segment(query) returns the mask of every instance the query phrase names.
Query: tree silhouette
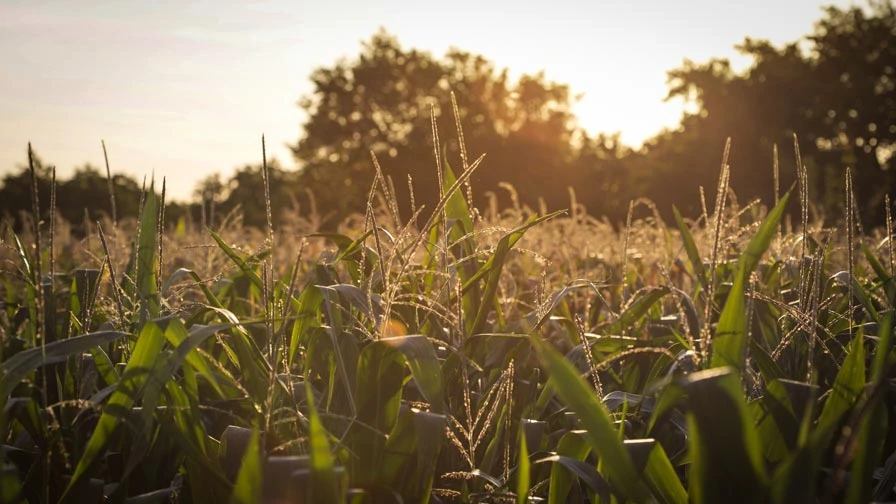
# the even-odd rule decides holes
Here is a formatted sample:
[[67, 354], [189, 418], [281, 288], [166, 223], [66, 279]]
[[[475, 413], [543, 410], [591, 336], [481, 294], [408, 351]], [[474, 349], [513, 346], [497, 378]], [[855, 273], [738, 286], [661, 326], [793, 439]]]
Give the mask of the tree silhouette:
[[[73, 225], [72, 230], [77, 236], [85, 236], [94, 222], [111, 217], [111, 202], [107, 177], [96, 168], [88, 164], [77, 168], [69, 178], [57, 177], [55, 210], [58, 216]], [[18, 171], [10, 173], [3, 177], [0, 187], [0, 217], [10, 220], [15, 231], [22, 232], [24, 221], [23, 216], [33, 212], [32, 193], [32, 176], [28, 162], [18, 165]], [[127, 175], [118, 174], [111, 176], [116, 198], [118, 219], [136, 218], [139, 214], [139, 206], [143, 192], [142, 184]], [[49, 222], [51, 203], [52, 167], [32, 151], [32, 159], [37, 183], [40, 219], [44, 222]], [[187, 213], [179, 206], [170, 206], [171, 212], [166, 212], [166, 222], [170, 224]]]
[[[266, 227], [267, 223], [263, 167], [259, 165], [246, 165], [238, 169], [225, 185], [217, 186], [213, 184], [221, 182], [206, 178], [206, 184], [198, 189], [206, 191], [206, 197], [213, 189], [220, 189], [226, 195], [216, 212], [222, 215], [238, 209], [242, 214], [244, 224], [262, 229]], [[293, 210], [296, 205], [298, 190], [295, 172], [283, 170], [275, 159], [268, 163], [269, 189], [273, 223], [280, 224], [283, 213]]]
[[[568, 207], [570, 186], [592, 214], [623, 220], [630, 200], [647, 196], [668, 216], [674, 204], [693, 217], [701, 212], [701, 185], [712, 199], [726, 138], [734, 139], [730, 154], [731, 184], [741, 199], [773, 200], [772, 150], [779, 146], [780, 186], [784, 190], [797, 178], [792, 136], [797, 135], [810, 181], [810, 197], [827, 216], [843, 216], [845, 169], [853, 168], [856, 200], [865, 225], [883, 223], [883, 197], [896, 187], [893, 156], [896, 141], [896, 15], [892, 0], [873, 0], [866, 7], [827, 7], [811, 34], [781, 47], [749, 38], [737, 47], [753, 61], [742, 73], [733, 70], [728, 60], [689, 61], [669, 72], [669, 98], [682, 98], [692, 106], [675, 129], [664, 130], [637, 150], [622, 145], [617, 134], [588, 135], [578, 125], [572, 109], [576, 100], [568, 86], [550, 81], [542, 73], [514, 78], [482, 56], [452, 48], [440, 58], [419, 50], [402, 48], [396, 38], [382, 30], [363, 43], [359, 55], [316, 70], [311, 77], [313, 91], [298, 102], [308, 117], [292, 150], [300, 169], [285, 171], [273, 160], [270, 164], [270, 194], [275, 226], [285, 211], [310, 208], [307, 191], [313, 192], [325, 227], [332, 227], [353, 212], [363, 212], [376, 172], [371, 154], [375, 154], [404, 219], [423, 205], [425, 214], [434, 208], [440, 193], [434, 151], [459, 172], [462, 164], [450, 94], [456, 95], [469, 163], [484, 153], [488, 155], [472, 179], [472, 198], [479, 207], [491, 191], [508, 202], [507, 193], [497, 189], [502, 181], [513, 184], [522, 203], [555, 209]], [[169, 223], [186, 216], [216, 226], [229, 211], [242, 210], [246, 226], [266, 226], [263, 176], [259, 165], [243, 165], [225, 182], [216, 174], [198, 183], [192, 206], [171, 205], [165, 215]], [[111, 213], [106, 178], [93, 167], [83, 166], [68, 180], [58, 181], [57, 211], [74, 224]], [[1, 180], [0, 213], [21, 226], [20, 214], [31, 212], [31, 176], [27, 163]], [[128, 176], [113, 177], [120, 218], [135, 217], [142, 186]], [[34, 155], [42, 220], [48, 217], [51, 171]], [[437, 118], [440, 145], [434, 146], [430, 110]]]
[[[33, 208], [32, 203], [33, 187], [31, 170], [27, 158], [24, 164], [17, 165], [18, 171], [4, 175], [0, 192], [0, 216], [13, 222], [13, 226], [16, 232], [21, 232], [23, 224], [23, 214], [31, 214]], [[30, 155], [36, 177], [38, 198], [41, 205], [39, 219], [49, 219], [49, 204], [51, 189], [51, 167], [43, 161], [37, 153], [32, 151]]]
[[414, 188], [413, 203], [432, 209], [439, 196], [429, 108], [435, 107], [441, 139], [440, 150], [447, 146], [451, 164], [460, 171], [454, 120], [450, 107], [450, 92], [456, 95], [470, 161], [483, 152], [489, 157], [473, 177], [474, 201], [481, 203], [484, 193], [495, 190], [501, 181], [515, 185], [523, 202], [533, 204], [542, 197], [550, 207], [564, 206], [568, 203], [567, 186], [575, 183], [573, 163], [578, 156], [572, 140], [579, 132], [571, 109], [574, 99], [567, 86], [547, 81], [544, 75], [524, 76], [512, 83], [506, 70], [498, 70], [484, 57], [453, 49], [440, 60], [425, 52], [403, 49], [395, 38], [382, 30], [365, 43], [356, 60], [341, 60], [333, 66], [316, 70], [312, 76], [314, 92], [299, 102], [308, 115], [303, 136], [292, 148], [300, 167], [300, 182], [317, 193], [322, 210], [340, 218], [351, 212], [363, 211], [375, 172], [370, 152], [377, 156], [385, 176], [389, 178], [402, 213], [407, 217], [411, 212], [410, 177]]
[[[71, 177], [63, 181], [58, 181], [57, 196], [57, 208], [60, 216], [70, 223], [77, 224], [84, 222], [88, 224], [95, 222], [103, 218], [111, 218], [111, 202], [107, 177], [96, 168], [88, 164], [76, 169]], [[112, 177], [118, 215], [122, 217], [136, 217], [139, 213], [139, 206], [143, 190], [136, 180], [121, 174], [117, 174]]]
[[891, 166], [896, 126], [896, 96], [893, 91], [896, 68], [896, 16], [891, 2], [873, 2], [866, 8], [828, 8], [810, 36], [778, 48], [768, 42], [746, 39], [738, 49], [753, 58], [753, 64], [743, 73], [735, 73], [726, 59], [715, 59], [699, 65], [689, 61], [669, 73], [670, 97], [681, 97], [697, 106], [697, 111], [684, 115], [679, 129], [663, 133], [646, 144], [641, 169], [654, 175], [651, 193], [659, 199], [661, 209], [675, 203], [695, 214], [699, 200], [697, 186], [714, 187], [725, 138], [732, 137], [733, 145], [729, 162], [732, 167], [731, 184], [741, 197], [772, 200], [772, 146], [780, 146], [781, 185], [785, 189], [796, 177], [792, 135], [798, 134], [804, 164], [809, 168], [812, 198], [829, 215], [841, 215], [844, 198], [844, 174], [847, 167], [854, 168], [854, 184], [862, 216], [870, 225], [883, 222], [883, 195], [895, 188]]

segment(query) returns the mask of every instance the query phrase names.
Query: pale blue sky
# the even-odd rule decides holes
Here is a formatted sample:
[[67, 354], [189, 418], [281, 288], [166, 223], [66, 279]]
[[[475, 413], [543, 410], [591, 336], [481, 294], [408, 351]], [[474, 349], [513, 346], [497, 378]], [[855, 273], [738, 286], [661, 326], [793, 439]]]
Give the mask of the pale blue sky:
[[269, 153], [289, 168], [295, 165], [285, 144], [297, 140], [304, 117], [295, 102], [311, 89], [308, 78], [313, 69], [359, 53], [361, 43], [383, 26], [405, 46], [428, 50], [440, 57], [451, 45], [482, 55], [515, 73], [545, 71], [548, 78], [566, 83], [585, 96], [576, 108], [581, 124], [591, 131], [620, 131], [626, 143], [637, 145], [663, 127], [675, 125], [682, 112], [682, 103], [664, 103], [667, 71], [680, 65], [685, 58], [703, 61], [714, 56], [731, 57], [742, 66], [732, 46], [748, 36], [784, 43], [809, 32], [825, 4], [850, 5], [850, 1], [770, 0], [736, 3], [713, 0], [553, 0], [549, 2], [414, 1], [410, 0], [352, 1], [242, 1], [2, 0], [0, 10], [0, 175], [25, 162], [27, 142], [64, 177], [86, 161], [102, 167], [101, 140], [105, 138], [113, 171], [141, 177], [155, 172], [157, 178], [167, 177], [169, 194], [176, 198], [188, 198], [198, 180], [215, 171], [228, 176], [235, 167], [261, 160], [260, 136], [266, 134]]

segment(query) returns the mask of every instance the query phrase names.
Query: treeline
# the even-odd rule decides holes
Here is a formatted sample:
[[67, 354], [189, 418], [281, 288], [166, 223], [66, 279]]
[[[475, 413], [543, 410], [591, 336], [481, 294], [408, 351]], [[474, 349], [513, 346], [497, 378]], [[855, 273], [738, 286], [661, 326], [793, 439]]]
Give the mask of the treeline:
[[[624, 146], [614, 134], [590, 135], [578, 125], [573, 109], [575, 99], [568, 86], [547, 80], [542, 73], [513, 80], [483, 56], [453, 49], [439, 59], [426, 52], [405, 48], [387, 32], [379, 32], [363, 45], [360, 55], [314, 71], [311, 78], [315, 90], [299, 102], [308, 117], [292, 150], [299, 170], [286, 170], [273, 163], [270, 172], [275, 221], [279, 210], [317, 211], [328, 226], [355, 212], [363, 212], [379, 165], [387, 186], [404, 218], [433, 208], [439, 193], [434, 150], [458, 172], [462, 163], [449, 93], [456, 95], [469, 163], [486, 153], [472, 180], [472, 198], [479, 207], [496, 197], [501, 205], [510, 202], [510, 193], [499, 186], [503, 181], [513, 186], [521, 203], [553, 209], [568, 207], [570, 186], [592, 215], [605, 215], [615, 222], [624, 221], [630, 200], [647, 197], [669, 216], [673, 205], [693, 217], [712, 202], [727, 137], [732, 139], [730, 184], [741, 201], [774, 199], [773, 152], [776, 145], [780, 191], [788, 189], [798, 176], [792, 138], [797, 137], [810, 186], [808, 194], [822, 215], [842, 216], [845, 173], [851, 167], [858, 211], [865, 225], [879, 225], [885, 217], [884, 196], [894, 189], [893, 157], [896, 128], [896, 15], [892, 0], [851, 8], [828, 7], [811, 34], [778, 48], [765, 41], [747, 39], [737, 48], [753, 60], [744, 72], [735, 72], [725, 58], [701, 63], [688, 61], [668, 74], [669, 98], [681, 98], [692, 105], [676, 129], [663, 131], [638, 150]], [[220, 216], [239, 207], [248, 225], [264, 226], [265, 220], [261, 166], [246, 165], [225, 181], [218, 174], [202, 181], [194, 192], [194, 202], [172, 206], [167, 212], [169, 219]], [[57, 205], [62, 216], [75, 222], [112, 211], [105, 174], [87, 167], [61, 183]], [[0, 194], [1, 211], [12, 216], [30, 209], [30, 172], [5, 176]], [[113, 181], [119, 195], [118, 216], [134, 215], [140, 184], [118, 174]], [[440, 144], [435, 150], [430, 110], [435, 108]]]

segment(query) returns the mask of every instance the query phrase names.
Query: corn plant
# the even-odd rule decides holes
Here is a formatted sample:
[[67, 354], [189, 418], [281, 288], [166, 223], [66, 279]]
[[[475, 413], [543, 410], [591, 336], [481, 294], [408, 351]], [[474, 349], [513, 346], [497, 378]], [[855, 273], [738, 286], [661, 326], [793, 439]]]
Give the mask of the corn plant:
[[[3, 502], [551, 502], [870, 502], [896, 498], [896, 440], [888, 423], [893, 401], [893, 308], [896, 296], [890, 227], [858, 234], [849, 190], [843, 227], [834, 231], [804, 218], [796, 230], [784, 223], [790, 191], [768, 209], [754, 201], [742, 207], [728, 195], [727, 166], [722, 170], [715, 209], [693, 222], [675, 211], [675, 225], [666, 225], [655, 208], [647, 218], [635, 218], [636, 204], [624, 229], [617, 231], [588, 216], [572, 199], [569, 212], [546, 213], [519, 206], [479, 215], [463, 191], [484, 158], [469, 162], [461, 134], [459, 171], [454, 171], [434, 129], [435, 160], [443, 191], [438, 206], [402, 223], [380, 168], [360, 227], [305, 232], [300, 243], [270, 224], [261, 234], [226, 225], [201, 232], [203, 248], [182, 245], [199, 234], [161, 228], [164, 200], [149, 183], [138, 222], [101, 222], [81, 259], [57, 256], [55, 223], [43, 234], [39, 220], [28, 233], [5, 234], [0, 378]], [[807, 185], [802, 178], [796, 191], [807, 216]]]

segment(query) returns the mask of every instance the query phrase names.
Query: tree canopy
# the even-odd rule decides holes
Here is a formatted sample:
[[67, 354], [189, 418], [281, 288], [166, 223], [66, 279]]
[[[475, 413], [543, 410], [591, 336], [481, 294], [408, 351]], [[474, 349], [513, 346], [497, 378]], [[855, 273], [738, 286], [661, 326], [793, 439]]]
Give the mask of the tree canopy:
[[[738, 47], [753, 63], [737, 72], [728, 60], [688, 61], [668, 73], [669, 99], [682, 98], [691, 105], [677, 128], [663, 131], [636, 150], [620, 143], [618, 134], [591, 134], [581, 128], [573, 111], [577, 98], [567, 85], [551, 81], [542, 73], [514, 78], [483, 56], [453, 48], [441, 57], [402, 46], [395, 37], [382, 30], [362, 44], [360, 54], [318, 69], [311, 75], [312, 91], [298, 102], [308, 118], [292, 148], [298, 170], [287, 170], [271, 162], [271, 197], [277, 222], [283, 209], [310, 210], [313, 198], [325, 224], [333, 225], [353, 212], [363, 212], [376, 174], [373, 153], [405, 219], [417, 208], [432, 209], [439, 196], [435, 151], [458, 172], [462, 163], [450, 95], [453, 91], [459, 105], [457, 121], [462, 125], [469, 162], [487, 154], [472, 180], [472, 199], [481, 208], [490, 192], [509, 202], [501, 182], [513, 185], [521, 202], [555, 209], [569, 206], [569, 186], [593, 215], [607, 215], [614, 223], [624, 220], [629, 201], [646, 196], [667, 216], [674, 204], [692, 217], [701, 210], [700, 187], [712, 198], [727, 137], [731, 139], [731, 186], [741, 199], [774, 199], [773, 148], [778, 146], [781, 190], [797, 179], [793, 140], [795, 134], [809, 175], [810, 199], [829, 217], [843, 216], [845, 170], [852, 168], [859, 213], [866, 226], [883, 223], [885, 195], [894, 189], [893, 157], [896, 127], [896, 12], [892, 0], [872, 0], [867, 6], [827, 7], [811, 33], [782, 47], [748, 37]], [[225, 181], [216, 175], [201, 181], [194, 194], [197, 203], [183, 211], [194, 215], [241, 210], [248, 225], [264, 226], [262, 167], [246, 164]], [[75, 221], [109, 211], [105, 176], [86, 166], [67, 181], [58, 201], [61, 215]], [[20, 173], [5, 176], [0, 194], [3, 214], [30, 210], [30, 175], [24, 167]], [[138, 183], [116, 175], [116, 190], [139, 194]], [[41, 199], [48, 198], [47, 172], [37, 159]], [[431, 111], [435, 113], [440, 145], [434, 146]], [[137, 210], [123, 207], [118, 213], [125, 215]]]
[[674, 205], [693, 215], [701, 209], [700, 186], [713, 193], [727, 137], [734, 141], [730, 154], [731, 186], [742, 199], [762, 198], [766, 203], [774, 199], [773, 147], [779, 147], [780, 187], [785, 190], [797, 177], [793, 141], [795, 134], [809, 175], [811, 199], [828, 215], [842, 215], [845, 169], [851, 166], [861, 214], [870, 225], [882, 222], [883, 196], [893, 188], [892, 160], [896, 119], [894, 84], [896, 64], [896, 15], [891, 1], [847, 8], [828, 7], [810, 35], [779, 47], [763, 40], [746, 39], [737, 48], [753, 60], [747, 69], [737, 73], [726, 58], [699, 63], [687, 61], [669, 72], [669, 98], [683, 98], [695, 111], [684, 114], [678, 128], [660, 133], [637, 150], [620, 145], [617, 136], [602, 134], [591, 136], [580, 128], [572, 111], [576, 98], [567, 86], [548, 81], [543, 74], [512, 80], [483, 57], [453, 49], [441, 60], [421, 51], [403, 49], [395, 38], [382, 31], [364, 44], [359, 58], [317, 70], [312, 77], [314, 92], [299, 102], [310, 118], [293, 150], [301, 169], [299, 183], [314, 189], [327, 208], [339, 214], [362, 209], [375, 172], [369, 152], [377, 154], [383, 173], [391, 178], [403, 210], [410, 200], [406, 180], [412, 178], [417, 202], [432, 203], [437, 193], [429, 109], [435, 106], [444, 147], [455, 131], [448, 105], [451, 90], [457, 95], [466, 142], [471, 154], [488, 153], [474, 180], [474, 202], [503, 181], [515, 186], [522, 201], [534, 205], [540, 197], [552, 208], [568, 204], [567, 187], [577, 188], [579, 198], [593, 213], [621, 220], [629, 200], [644, 197], [654, 200], [665, 214]]
[[645, 166], [660, 187], [675, 187], [674, 194], [651, 190], [662, 208], [674, 203], [693, 209], [698, 185], [713, 187], [726, 137], [734, 139], [730, 158], [732, 186], [742, 197], [772, 199], [772, 146], [779, 146], [782, 188], [786, 188], [796, 177], [793, 136], [798, 138], [803, 162], [808, 168], [811, 199], [829, 215], [842, 215], [845, 172], [851, 166], [861, 215], [871, 223], [880, 223], [884, 214], [883, 196], [894, 189], [892, 158], [896, 127], [896, 97], [894, 87], [896, 67], [896, 17], [892, 2], [872, 2], [867, 8], [826, 8], [824, 17], [816, 23], [813, 34], [779, 48], [760, 40], [746, 39], [737, 49], [752, 58], [752, 65], [743, 72], [734, 72], [728, 60], [716, 59], [700, 64], [689, 61], [669, 73], [670, 97], [682, 97], [696, 106], [696, 112], [684, 115], [679, 130], [666, 132], [649, 141], [643, 150]]
[[459, 164], [454, 117], [451, 109], [450, 92], [455, 94], [470, 160], [486, 152], [488, 158], [471, 181], [476, 200], [489, 191], [495, 191], [499, 182], [512, 182], [525, 200], [542, 197], [553, 207], [569, 201], [565, 186], [554, 182], [561, 179], [575, 184], [577, 151], [574, 141], [581, 132], [571, 111], [575, 99], [567, 86], [548, 81], [543, 74], [526, 75], [511, 81], [507, 69], [499, 70], [484, 57], [453, 49], [440, 59], [414, 49], [403, 49], [395, 37], [381, 30], [363, 45], [361, 54], [354, 60], [341, 60], [331, 67], [318, 69], [311, 77], [315, 90], [299, 102], [310, 118], [304, 125], [304, 134], [292, 148], [301, 169], [300, 183], [313, 189], [323, 210], [343, 215], [351, 211], [363, 211], [375, 173], [371, 152], [376, 156], [384, 174], [390, 182], [405, 217], [411, 212], [410, 177], [414, 205], [432, 207], [439, 197], [431, 118], [434, 109], [443, 147], [448, 147], [450, 163]]

